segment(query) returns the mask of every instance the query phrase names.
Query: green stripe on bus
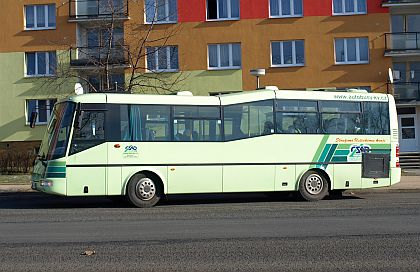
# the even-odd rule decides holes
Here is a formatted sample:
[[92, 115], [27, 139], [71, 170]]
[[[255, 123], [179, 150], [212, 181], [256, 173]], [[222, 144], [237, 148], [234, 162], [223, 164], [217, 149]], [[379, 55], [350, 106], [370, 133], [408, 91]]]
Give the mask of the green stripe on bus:
[[48, 166], [54, 166], [52, 167], [59, 166], [64, 167], [66, 166], [66, 162], [64, 161], [50, 161], [52, 162], [48, 162]]
[[46, 173], [47, 172], [58, 173], [65, 173], [66, 171], [66, 167], [52, 167], [48, 166], [47, 169]]
[[338, 156], [347, 156], [349, 154], [349, 150], [347, 149], [348, 150], [344, 150], [336, 149], [335, 154], [333, 155]]
[[324, 149], [318, 161], [321, 162], [325, 162], [325, 158], [326, 158], [332, 146], [331, 144], [327, 144]]
[[331, 144], [331, 147], [324, 161], [324, 162], [328, 162], [327, 163], [331, 161], [329, 160], [331, 160], [336, 149], [338, 145], [337, 144], [333, 144], [332, 146]]
[[330, 161], [335, 162], [347, 162], [347, 156], [333, 156], [332, 160]]
[[66, 176], [66, 174], [64, 173], [47, 173], [46, 178], [65, 178]]
[[314, 161], [319, 161], [318, 158], [319, 158], [321, 153], [325, 147], [325, 145], [328, 139], [329, 135], [324, 135], [323, 138], [322, 138], [317, 150], [316, 151], [316, 152], [312, 160], [312, 161], [316, 162]]

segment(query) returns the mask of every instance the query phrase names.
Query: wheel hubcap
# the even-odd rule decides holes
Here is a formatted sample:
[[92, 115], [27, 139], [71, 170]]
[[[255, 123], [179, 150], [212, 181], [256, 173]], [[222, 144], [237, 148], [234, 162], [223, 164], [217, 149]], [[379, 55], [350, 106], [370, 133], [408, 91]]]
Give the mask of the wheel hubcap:
[[307, 192], [313, 195], [319, 194], [322, 190], [324, 186], [324, 184], [323, 180], [321, 176], [317, 174], [312, 174], [306, 178], [305, 183], [305, 187]]
[[154, 183], [151, 179], [147, 178], [143, 178], [137, 183], [136, 188], [136, 195], [143, 200], [149, 200], [153, 198], [155, 196], [156, 192], [156, 188]]

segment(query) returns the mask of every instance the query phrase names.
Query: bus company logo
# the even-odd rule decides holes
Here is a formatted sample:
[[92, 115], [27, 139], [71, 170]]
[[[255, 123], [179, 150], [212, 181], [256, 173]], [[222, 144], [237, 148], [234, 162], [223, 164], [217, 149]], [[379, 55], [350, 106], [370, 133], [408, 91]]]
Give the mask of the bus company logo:
[[125, 147], [125, 151], [123, 152], [137, 151], [137, 147], [132, 145], [127, 146]]
[[138, 156], [138, 150], [137, 146], [131, 145], [127, 145], [129, 146], [126, 146], [123, 153], [123, 157], [128, 158], [137, 158]]
[[351, 145], [349, 149], [350, 152], [346, 159], [349, 161], [360, 161], [363, 153], [370, 153], [371, 151], [371, 147], [368, 145], [361, 144], [359, 145]]

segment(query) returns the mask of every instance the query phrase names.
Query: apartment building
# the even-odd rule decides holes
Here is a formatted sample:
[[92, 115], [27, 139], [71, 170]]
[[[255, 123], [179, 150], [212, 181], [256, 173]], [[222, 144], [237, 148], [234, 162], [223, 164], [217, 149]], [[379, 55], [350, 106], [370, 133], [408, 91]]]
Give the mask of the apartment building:
[[382, 6], [389, 8], [391, 24], [390, 32], [386, 34], [386, 41], [385, 56], [392, 58], [394, 84], [388, 83], [389, 92], [394, 91], [397, 104], [400, 132], [400, 147], [402, 152], [416, 152], [420, 151], [419, 133], [420, 109], [420, 1], [409, 0], [393, 1], [383, 1]]
[[[250, 69], [265, 69], [265, 75], [260, 77], [261, 85], [275, 85], [282, 89], [334, 89], [363, 88], [373, 92], [387, 92], [391, 88], [388, 84], [388, 68], [401, 64], [389, 53], [391, 21], [389, 11], [398, 8], [391, 6], [400, 1], [361, 0], [70, 0], [66, 1], [46, 0], [3, 0], [4, 5], [1, 11], [0, 78], [2, 96], [0, 102], [0, 149], [36, 146], [41, 138], [53, 104], [60, 98], [74, 92], [74, 82], [81, 82], [86, 92], [98, 90], [105, 91], [157, 92], [175, 90], [188, 90], [197, 95], [210, 95], [238, 90], [250, 90], [256, 88], [256, 78], [250, 73]], [[28, 121], [33, 111], [37, 113], [37, 128], [29, 128]]]

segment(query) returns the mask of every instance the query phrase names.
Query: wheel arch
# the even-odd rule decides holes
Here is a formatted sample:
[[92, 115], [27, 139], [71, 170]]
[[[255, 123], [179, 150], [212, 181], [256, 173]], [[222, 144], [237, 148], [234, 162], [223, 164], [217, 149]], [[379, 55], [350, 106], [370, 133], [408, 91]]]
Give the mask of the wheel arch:
[[127, 195], [127, 186], [132, 177], [137, 174], [143, 174], [148, 177], [154, 179], [158, 181], [162, 187], [162, 193], [166, 195], [167, 189], [167, 185], [165, 175], [158, 170], [159, 169], [147, 168], [144, 168], [140, 169], [136, 169], [136, 171], [134, 171], [129, 175], [127, 177], [124, 181], [122, 192], [125, 195]]
[[302, 178], [306, 173], [310, 171], [314, 171], [325, 177], [328, 183], [328, 191], [330, 191], [332, 187], [332, 183], [331, 174], [328, 170], [320, 168], [314, 167], [310, 168], [309, 167], [306, 171], [302, 171], [302, 173], [300, 173], [297, 184], [297, 190], [299, 187], [299, 183], [300, 183]]

